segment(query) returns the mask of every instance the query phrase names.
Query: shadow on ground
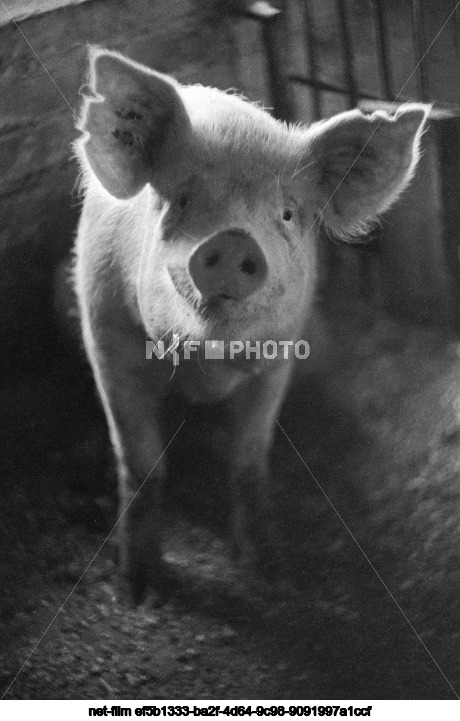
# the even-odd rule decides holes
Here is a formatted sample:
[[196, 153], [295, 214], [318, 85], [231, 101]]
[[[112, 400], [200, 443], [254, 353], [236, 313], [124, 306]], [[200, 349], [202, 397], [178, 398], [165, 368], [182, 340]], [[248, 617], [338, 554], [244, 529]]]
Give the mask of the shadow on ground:
[[150, 599], [137, 609], [126, 604], [117, 580], [114, 538], [107, 535], [115, 518], [115, 490], [104, 424], [88, 389], [89, 379], [58, 370], [48, 377], [17, 378], [3, 387], [1, 401], [5, 420], [1, 431], [3, 479], [1, 522], [0, 690], [9, 698], [293, 699], [454, 698], [460, 691], [459, 553], [460, 549], [460, 360], [456, 343], [438, 333], [377, 322], [347, 360], [325, 374], [298, 378], [281, 414], [272, 459], [280, 530], [287, 558], [286, 582], [298, 591], [274, 597], [232, 567], [225, 538], [227, 498], [223, 481], [202, 459], [207, 414], [187, 417], [188, 431], [176, 445], [167, 515], [166, 555], [183, 581], [180, 592], [160, 608]]

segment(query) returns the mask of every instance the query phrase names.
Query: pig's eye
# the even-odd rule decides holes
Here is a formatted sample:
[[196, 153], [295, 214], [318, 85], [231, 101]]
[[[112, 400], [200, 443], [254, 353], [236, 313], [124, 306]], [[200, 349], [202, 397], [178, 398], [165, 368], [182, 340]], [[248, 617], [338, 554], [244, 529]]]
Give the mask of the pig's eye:
[[183, 209], [188, 205], [189, 201], [189, 199], [187, 195], [183, 194], [181, 195], [180, 195], [177, 201], [178, 206], [182, 209]]
[[293, 218], [293, 213], [289, 208], [285, 208], [283, 212], [283, 220], [287, 222], [290, 222]]

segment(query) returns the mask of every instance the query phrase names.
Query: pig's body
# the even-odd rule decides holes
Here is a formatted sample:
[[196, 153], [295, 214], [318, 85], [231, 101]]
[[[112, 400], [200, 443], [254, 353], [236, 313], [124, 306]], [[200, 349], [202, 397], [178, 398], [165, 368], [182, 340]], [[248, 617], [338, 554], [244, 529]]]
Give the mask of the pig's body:
[[[122, 567], [139, 592], [164, 580], [160, 546], [161, 489], [166, 476], [165, 449], [171, 438], [162, 438], [159, 418], [165, 403], [177, 392], [193, 402], [220, 403], [227, 439], [221, 453], [227, 462], [233, 499], [233, 537], [235, 550], [247, 561], [256, 560], [269, 574], [273, 569], [272, 527], [269, 518], [267, 461], [277, 414], [288, 387], [294, 355], [249, 361], [240, 355], [222, 360], [205, 360], [202, 352], [205, 340], [234, 341], [296, 341], [302, 337], [314, 299], [317, 270], [317, 215], [338, 235], [348, 236], [395, 200], [414, 170], [420, 128], [427, 113], [419, 106], [412, 106], [395, 120], [383, 115], [365, 119], [357, 110], [308, 129], [286, 128], [263, 111], [236, 97], [201, 87], [182, 88], [173, 80], [101, 50], [93, 55], [91, 84], [98, 96], [86, 102], [81, 127], [87, 133], [77, 147], [83, 170], [85, 200], [76, 247], [76, 287], [80, 305], [84, 341], [107, 416], [117, 460], [120, 484]], [[173, 365], [173, 354], [146, 360], [146, 340], [171, 342], [174, 335], [203, 344], [185, 360], [181, 350], [179, 365]], [[173, 442], [179, 444], [185, 425]]]

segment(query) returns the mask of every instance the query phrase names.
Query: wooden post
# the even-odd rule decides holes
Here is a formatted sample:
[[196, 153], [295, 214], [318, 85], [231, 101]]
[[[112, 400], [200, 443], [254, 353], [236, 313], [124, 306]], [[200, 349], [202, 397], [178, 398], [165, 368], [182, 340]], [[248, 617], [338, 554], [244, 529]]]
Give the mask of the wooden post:
[[288, 122], [292, 122], [295, 118], [295, 114], [293, 96], [287, 73], [285, 20], [283, 14], [281, 13], [264, 20], [262, 24], [263, 41], [265, 46], [268, 65], [270, 89], [274, 118]]
[[345, 0], [336, 0], [336, 9], [340, 26], [340, 31], [342, 58], [348, 93], [348, 103], [350, 108], [355, 108], [357, 104], [359, 96], [354, 71], [354, 57], [353, 48], [348, 21], [346, 4]]
[[388, 45], [388, 31], [385, 19], [384, 6], [381, 0], [371, 0], [371, 7], [376, 40], [381, 88], [385, 98], [390, 101], [394, 100], [394, 95], [392, 85]]
[[[272, 113], [276, 119], [292, 123], [296, 118], [294, 98], [289, 79], [288, 68], [286, 19], [285, 12], [279, 7], [272, 6], [269, 2], [260, 1], [243, 3], [242, 7], [238, 6], [231, 11], [234, 15], [241, 17], [247, 17], [257, 21], [261, 24], [262, 36], [268, 68], [268, 78], [272, 108]], [[284, 4], [280, 1], [276, 4], [281, 6]]]
[[322, 116], [322, 99], [321, 92], [317, 84], [318, 78], [318, 60], [316, 42], [316, 34], [313, 14], [310, 0], [304, 0], [303, 6], [304, 18], [304, 33], [309, 66], [309, 75], [312, 80], [311, 91], [313, 102], [313, 115], [315, 120], [320, 120]]
[[420, 100], [426, 101], [430, 98], [429, 89], [428, 69], [426, 55], [426, 46], [424, 30], [423, 13], [423, 5], [422, 0], [413, 0], [412, 9], [412, 27], [414, 43], [417, 83], [417, 95]]

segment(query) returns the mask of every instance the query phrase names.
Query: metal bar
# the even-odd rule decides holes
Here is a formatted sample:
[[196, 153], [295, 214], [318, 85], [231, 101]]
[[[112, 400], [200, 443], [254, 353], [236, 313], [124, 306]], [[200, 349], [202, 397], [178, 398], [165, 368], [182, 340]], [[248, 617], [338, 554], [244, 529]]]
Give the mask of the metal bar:
[[353, 63], [353, 52], [351, 39], [348, 26], [346, 10], [346, 0], [336, 0], [336, 8], [340, 25], [340, 32], [342, 56], [344, 67], [347, 86], [348, 90], [349, 104], [350, 108], [356, 107], [358, 99], [358, 93], [355, 79]]
[[412, 7], [412, 24], [415, 54], [415, 60], [417, 67], [417, 91], [418, 99], [425, 102], [429, 99], [427, 64], [426, 59], [424, 56], [426, 51], [423, 24], [423, 9], [422, 0], [413, 0]]
[[370, 0], [374, 30], [376, 38], [378, 57], [378, 62], [381, 86], [385, 99], [392, 101], [395, 99], [392, 87], [392, 82], [387, 41], [388, 33], [382, 0]]
[[[343, 88], [314, 78], [301, 76], [294, 74], [289, 74], [288, 79], [292, 82], [307, 85], [313, 88], [323, 91], [331, 92], [343, 95], [349, 95], [349, 91], [348, 88]], [[359, 93], [357, 96], [357, 103], [360, 99], [373, 100], [381, 100], [381, 96], [363, 93]]]
[[313, 114], [315, 120], [319, 120], [322, 116], [322, 110], [321, 93], [318, 84], [317, 70], [318, 64], [318, 59], [316, 49], [316, 37], [314, 21], [310, 0], [304, 0], [303, 4], [304, 12], [303, 16], [306, 47], [310, 73], [312, 80], [310, 84], [312, 88], [313, 104]]
[[[290, 82], [296, 83], [313, 87], [313, 83], [321, 90], [336, 93], [342, 95], [348, 95], [347, 89], [318, 80], [314, 80], [311, 78], [292, 74], [287, 77]], [[436, 101], [436, 109], [441, 110], [450, 111], [460, 115], [460, 104], [446, 101]], [[380, 96], [359, 92], [358, 101], [363, 100], [380, 101], [386, 103]], [[405, 102], [413, 102], [413, 97], [399, 95], [397, 101], [387, 101], [390, 103], [395, 102], [397, 106]]]

